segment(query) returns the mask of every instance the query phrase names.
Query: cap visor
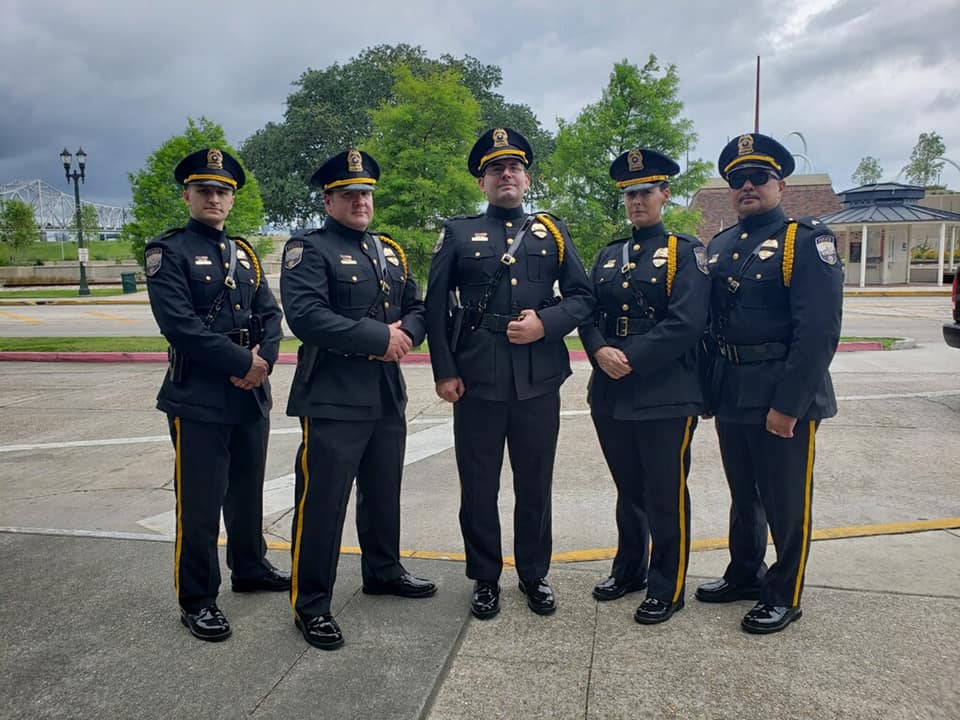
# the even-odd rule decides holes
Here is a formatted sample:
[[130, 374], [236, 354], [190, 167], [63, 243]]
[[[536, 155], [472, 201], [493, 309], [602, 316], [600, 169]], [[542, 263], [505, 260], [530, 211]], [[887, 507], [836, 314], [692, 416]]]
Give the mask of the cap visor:
[[372, 185], [368, 184], [353, 184], [349, 185], [341, 186], [335, 188], [331, 188], [331, 191], [338, 190], [346, 191], [350, 190], [359, 191], [369, 191], [373, 192], [376, 188]]
[[631, 185], [622, 189], [623, 194], [626, 194], [655, 187], [660, 185], [663, 181], [656, 182], [642, 183]]
[[747, 161], [736, 165], [727, 172], [728, 176], [744, 169], [762, 169], [778, 175], [777, 169], [768, 163], [751, 161]]
[[197, 185], [217, 187], [233, 190], [236, 188], [228, 183], [205, 179], [206, 180], [198, 180], [189, 182], [187, 185]]

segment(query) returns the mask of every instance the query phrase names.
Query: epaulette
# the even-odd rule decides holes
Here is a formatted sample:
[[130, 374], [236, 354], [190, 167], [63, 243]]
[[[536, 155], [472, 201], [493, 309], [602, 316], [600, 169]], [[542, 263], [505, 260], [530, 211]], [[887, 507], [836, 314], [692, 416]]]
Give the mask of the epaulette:
[[485, 216], [485, 213], [477, 213], [479, 214], [465, 215], [459, 215], [448, 218], [444, 221], [446, 223], [460, 220], [477, 219]]
[[727, 227], [720, 230], [711, 237], [711, 240], [716, 238], [725, 233], [734, 230], [736, 227], [736, 225], [731, 225]]
[[157, 239], [165, 239], [185, 230], [185, 227], [178, 227], [165, 230]]
[[409, 272], [405, 253], [399, 243], [386, 233], [377, 231], [379, 232], [373, 233], [372, 234], [379, 238], [384, 243], [394, 250], [398, 257], [402, 266], [405, 279], [409, 274]]
[[816, 230], [824, 229], [828, 227], [824, 223], [814, 216], [805, 216], [805, 217], [794, 219], [790, 217], [789, 222], [795, 222], [804, 227], [809, 229]]
[[633, 238], [619, 238], [608, 242], [606, 246], [610, 246], [630, 241]]
[[255, 274], [255, 289], [260, 287], [262, 276], [261, 267], [257, 256], [254, 250], [244, 238], [228, 236], [232, 240], [241, 248], [245, 251], [249, 258], [253, 267]]

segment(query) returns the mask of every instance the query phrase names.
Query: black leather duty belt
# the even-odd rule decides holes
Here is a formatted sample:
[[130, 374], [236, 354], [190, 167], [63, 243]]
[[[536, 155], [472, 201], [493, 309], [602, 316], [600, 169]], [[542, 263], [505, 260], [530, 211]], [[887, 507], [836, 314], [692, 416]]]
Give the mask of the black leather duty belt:
[[771, 360], [777, 360], [786, 357], [789, 348], [784, 344], [776, 342], [751, 345], [735, 345], [724, 343], [718, 344], [719, 354], [733, 364], [743, 364], [756, 363]]
[[518, 316], [501, 315], [487, 312], [477, 321], [479, 312], [468, 308], [466, 320], [468, 326], [474, 329], [481, 328], [494, 333], [505, 334], [509, 323], [517, 320]]
[[246, 328], [239, 328], [223, 333], [223, 334], [236, 344], [246, 348], [250, 348], [250, 331]]
[[647, 318], [633, 318], [625, 316], [604, 316], [595, 323], [605, 337], [626, 337], [630, 335], [640, 335], [645, 334], [651, 330], [655, 324], [653, 321]]

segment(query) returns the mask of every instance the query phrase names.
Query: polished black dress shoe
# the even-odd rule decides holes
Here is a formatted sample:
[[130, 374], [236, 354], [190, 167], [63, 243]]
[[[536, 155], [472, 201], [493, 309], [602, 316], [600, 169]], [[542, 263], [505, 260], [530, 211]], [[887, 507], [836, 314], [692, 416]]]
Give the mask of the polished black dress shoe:
[[800, 607], [775, 606], [759, 601], [744, 617], [741, 622], [741, 627], [747, 632], [757, 634], [766, 634], [778, 632], [786, 627], [792, 622], [802, 617], [802, 611]]
[[295, 625], [302, 634], [307, 643], [322, 650], [335, 650], [344, 645], [344, 638], [341, 630], [331, 615], [322, 615], [320, 616], [306, 618], [301, 620], [298, 616], [295, 620]]
[[271, 566], [261, 576], [246, 578], [233, 577], [231, 583], [233, 592], [242, 593], [260, 591], [289, 591], [291, 587], [291, 574]]
[[492, 618], [500, 612], [500, 587], [497, 583], [493, 583], [485, 581], [476, 581], [471, 600], [471, 612], [474, 617], [483, 620]]
[[745, 587], [732, 584], [722, 578], [699, 585], [694, 596], [701, 602], [714, 603], [725, 603], [746, 600], [759, 600], [760, 586], [751, 586]]
[[230, 637], [232, 631], [229, 623], [225, 616], [216, 604], [211, 604], [194, 613], [189, 612], [181, 608], [181, 622], [190, 632], [193, 636], [199, 639], [212, 642], [222, 641]]
[[674, 613], [682, 609], [684, 605], [684, 601], [682, 597], [678, 602], [673, 603], [655, 598], [647, 597], [640, 605], [635, 613], [635, 621], [640, 624], [649, 625], [661, 623], [670, 619]]
[[646, 580], [626, 582], [620, 580], [613, 576], [611, 576], [596, 584], [592, 592], [593, 597], [599, 601], [608, 601], [617, 599], [629, 593], [640, 591], [646, 589], [647, 585]]
[[362, 587], [362, 593], [372, 595], [394, 595], [406, 598], [425, 598], [434, 595], [436, 591], [436, 584], [429, 580], [416, 577], [404, 571], [402, 575], [395, 579], [389, 581], [371, 580], [365, 580]]
[[535, 613], [539, 615], [549, 615], [555, 612], [557, 605], [552, 589], [544, 578], [540, 578], [529, 582], [519, 581], [519, 589], [526, 597], [528, 607]]

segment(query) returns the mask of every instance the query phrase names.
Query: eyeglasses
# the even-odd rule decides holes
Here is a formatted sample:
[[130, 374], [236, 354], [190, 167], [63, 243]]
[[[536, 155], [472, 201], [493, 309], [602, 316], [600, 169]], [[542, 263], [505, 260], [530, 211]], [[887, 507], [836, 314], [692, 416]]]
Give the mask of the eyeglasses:
[[526, 168], [522, 163], [516, 162], [515, 163], [505, 164], [498, 163], [487, 166], [484, 171], [483, 175], [498, 176], [508, 172], [512, 174], [520, 174], [526, 172]]
[[760, 170], [749, 172], [731, 173], [727, 179], [730, 188], [735, 189], [741, 189], [748, 180], [754, 187], [763, 186], [773, 177], [768, 171]]

